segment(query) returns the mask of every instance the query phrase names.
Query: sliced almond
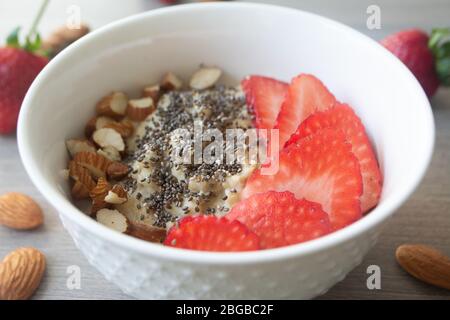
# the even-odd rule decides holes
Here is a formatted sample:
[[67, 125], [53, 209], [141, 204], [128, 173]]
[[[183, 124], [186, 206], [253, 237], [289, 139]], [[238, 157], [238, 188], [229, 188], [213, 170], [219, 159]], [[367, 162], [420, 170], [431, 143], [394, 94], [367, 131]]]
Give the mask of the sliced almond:
[[125, 144], [123, 139], [121, 135], [116, 130], [109, 128], [101, 128], [103, 129], [99, 129], [94, 132], [92, 137], [96, 144], [103, 148], [106, 147], [113, 147], [119, 151], [120, 152], [125, 150]]
[[87, 152], [78, 152], [74, 157], [73, 161], [85, 168], [95, 177], [97, 178], [101, 177], [105, 177], [107, 169], [111, 162], [105, 157], [97, 153]]
[[203, 67], [194, 73], [190, 81], [190, 88], [198, 90], [203, 90], [211, 87], [215, 85], [220, 78], [222, 74], [222, 70], [218, 68], [214, 67]]
[[105, 116], [100, 116], [96, 118], [95, 127], [94, 133], [96, 129], [97, 130], [107, 127], [108, 125], [116, 123], [117, 122], [113, 119], [109, 117]]
[[86, 124], [84, 132], [86, 137], [89, 138], [91, 137], [93, 133], [96, 129], [96, 127], [97, 117], [94, 117], [90, 119]]
[[164, 75], [164, 76], [161, 82], [160, 88], [165, 91], [167, 91], [178, 90], [182, 88], [183, 84], [183, 83], [174, 73], [170, 72], [169, 72]]
[[403, 269], [416, 278], [422, 281], [432, 285], [450, 290], [450, 258], [439, 251], [429, 246], [418, 244], [405, 244], [397, 248], [396, 253], [396, 257], [398, 262]]
[[152, 98], [147, 97], [147, 98], [136, 99], [134, 100], [130, 100], [128, 104], [127, 113], [128, 118], [129, 118], [134, 121], [142, 121], [146, 119], [148, 115], [149, 115], [155, 110], [155, 106]]
[[[86, 188], [88, 192], [94, 188], [96, 184], [94, 180], [91, 175], [89, 170], [76, 162], [76, 161], [73, 160], [69, 162], [69, 177], [70, 177], [77, 182], [78, 182]], [[81, 186], [78, 185], [76, 188], [81, 190]]]
[[159, 84], [150, 86], [144, 88], [142, 94], [143, 97], [149, 97], [153, 99], [154, 105], [158, 105], [157, 104], [161, 95], [161, 88]]
[[112, 188], [111, 186], [105, 178], [101, 177], [102, 178], [99, 178], [96, 185], [90, 192], [90, 197], [94, 199], [95, 198], [100, 198], [104, 199], [107, 194], [111, 189]]
[[115, 123], [116, 121], [110, 117], [104, 116], [96, 116], [92, 118], [91, 118], [86, 125], [85, 130], [85, 137], [90, 138], [95, 131], [99, 129], [101, 129], [112, 123]]
[[125, 233], [127, 231], [128, 227], [128, 221], [126, 217], [121, 213], [117, 210], [106, 209], [102, 209], [97, 212], [96, 218], [98, 222], [109, 228], [119, 232], [121, 233]]
[[129, 120], [125, 119], [119, 122], [115, 122], [109, 123], [104, 126], [104, 128], [110, 128], [116, 130], [123, 138], [127, 138], [131, 136], [133, 134], [134, 130], [134, 126], [132, 122]]
[[25, 300], [30, 298], [39, 286], [45, 271], [46, 265], [46, 260], [44, 255], [38, 250], [34, 248], [20, 248], [13, 251], [4, 258], [0, 263], [0, 300]]
[[19, 230], [27, 230], [39, 227], [43, 222], [44, 217], [40, 206], [30, 197], [24, 194], [15, 192], [11, 192], [0, 196], [0, 225]]
[[98, 179], [97, 184], [90, 192], [89, 195], [91, 197], [92, 201], [91, 213], [95, 213], [104, 208], [106, 208], [110, 205], [104, 200], [108, 193], [111, 189], [111, 185], [109, 184], [105, 178], [102, 177]]
[[128, 172], [129, 172], [129, 168], [126, 164], [118, 162], [113, 162], [108, 166], [107, 170], [107, 174], [110, 179], [116, 180], [120, 180], [127, 176]]
[[121, 185], [114, 185], [110, 191], [108, 193], [104, 199], [106, 203], [115, 204], [121, 204], [125, 203], [128, 199], [127, 193]]
[[66, 140], [66, 146], [72, 158], [73, 157], [74, 157], [76, 153], [84, 151], [89, 152], [96, 152], [96, 149], [92, 142], [86, 139], [68, 139], [70, 140]]
[[113, 147], [109, 146], [106, 147], [98, 150], [97, 153], [107, 158], [112, 161], [121, 161], [121, 156], [118, 150]]
[[79, 181], [75, 181], [72, 187], [71, 192], [72, 198], [75, 200], [79, 200], [88, 199], [89, 197], [89, 189]]
[[129, 221], [129, 227], [127, 233], [132, 236], [143, 240], [151, 242], [162, 243], [166, 236], [166, 230], [164, 229], [137, 222]]
[[126, 111], [128, 100], [127, 95], [122, 92], [112, 92], [111, 94], [103, 98], [97, 103], [96, 110], [98, 114], [115, 118], [120, 118], [124, 116]]

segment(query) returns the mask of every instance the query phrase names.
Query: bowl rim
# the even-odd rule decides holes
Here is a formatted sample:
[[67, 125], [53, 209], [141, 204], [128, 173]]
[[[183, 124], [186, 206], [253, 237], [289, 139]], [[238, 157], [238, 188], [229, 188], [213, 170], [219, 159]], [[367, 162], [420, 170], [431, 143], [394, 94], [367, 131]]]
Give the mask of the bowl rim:
[[[61, 215], [104, 240], [124, 248], [144, 254], [166, 260], [196, 264], [242, 265], [256, 263], [265, 263], [278, 260], [287, 259], [322, 251], [355, 238], [372, 229], [383, 222], [397, 210], [414, 191], [422, 179], [430, 163], [434, 148], [435, 131], [434, 120], [429, 102], [419, 83], [407, 67], [374, 40], [363, 34], [343, 24], [322, 16], [296, 9], [275, 5], [238, 2], [231, 3], [201, 3], [180, 5], [152, 10], [127, 17], [111, 23], [96, 30], [71, 45], [52, 60], [36, 78], [25, 97], [19, 117], [18, 132], [17, 136], [20, 155], [24, 166], [33, 183], [37, 188], [57, 211]], [[28, 134], [27, 124], [29, 120], [29, 111], [34, 99], [47, 76], [74, 50], [94, 42], [97, 37], [138, 21], [168, 14], [182, 14], [187, 11], [218, 10], [223, 8], [262, 10], [267, 10], [274, 14], [297, 14], [315, 19], [348, 33], [370, 46], [393, 61], [409, 75], [410, 80], [414, 82], [418, 92], [419, 104], [423, 110], [424, 116], [423, 121], [428, 128], [427, 132], [423, 132], [426, 143], [427, 149], [420, 162], [420, 168], [411, 184], [405, 187], [397, 196], [383, 201], [365, 217], [342, 229], [320, 238], [303, 243], [274, 249], [247, 252], [229, 253], [207, 252], [173, 248], [152, 243], [113, 231], [93, 220], [73, 205], [71, 201], [58, 192], [56, 186], [46, 180], [33, 159]]]

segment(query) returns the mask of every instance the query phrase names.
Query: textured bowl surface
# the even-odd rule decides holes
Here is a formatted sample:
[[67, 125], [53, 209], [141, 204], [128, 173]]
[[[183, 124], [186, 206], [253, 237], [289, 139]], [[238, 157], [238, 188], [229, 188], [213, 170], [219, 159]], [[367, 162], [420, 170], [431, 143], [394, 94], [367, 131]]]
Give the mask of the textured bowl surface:
[[[239, 3], [215, 3], [179, 6], [147, 12], [112, 24], [90, 34], [57, 56], [38, 77], [27, 94], [20, 114], [18, 139], [21, 156], [27, 171], [37, 187], [59, 212], [64, 225], [88, 260], [109, 279], [130, 295], [141, 298], [311, 298], [324, 292], [340, 280], [357, 265], [375, 242], [384, 223], [407, 198], [419, 183], [429, 163], [434, 143], [434, 124], [428, 101], [415, 78], [399, 61], [374, 41], [347, 27], [319, 16], [295, 10], [273, 6]], [[226, 81], [234, 83], [246, 75], [256, 73], [288, 80], [300, 72], [316, 74], [339, 99], [352, 105], [363, 120], [374, 143], [385, 180], [381, 203], [370, 214], [347, 228], [311, 242], [278, 249], [247, 253], [205, 253], [163, 247], [116, 233], [98, 224], [78, 210], [70, 201], [67, 185], [58, 172], [66, 166], [68, 156], [64, 145], [65, 139], [82, 135], [83, 126], [93, 114], [96, 101], [111, 90], [124, 90], [133, 96], [144, 86], [158, 81], [164, 72], [172, 70], [186, 79], [201, 63], [220, 66], [226, 73]]]

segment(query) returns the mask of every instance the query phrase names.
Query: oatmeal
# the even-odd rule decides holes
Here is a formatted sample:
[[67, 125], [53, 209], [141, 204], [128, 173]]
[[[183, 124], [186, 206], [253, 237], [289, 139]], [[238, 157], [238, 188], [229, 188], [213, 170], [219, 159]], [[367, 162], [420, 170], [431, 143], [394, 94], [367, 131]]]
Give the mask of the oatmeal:
[[321, 81], [312, 75], [300, 74], [289, 83], [258, 75], [246, 77], [238, 88], [216, 85], [223, 71], [214, 67], [203, 67], [191, 77], [188, 90], [174, 73], [167, 73], [160, 83], [143, 88], [141, 97], [131, 99], [123, 92], [113, 92], [100, 99], [96, 106], [96, 115], [86, 123], [85, 138], [66, 140], [69, 159], [68, 168], [72, 198], [76, 201], [90, 200], [90, 206], [86, 213], [108, 228], [147, 241], [184, 249], [225, 252], [271, 249], [312, 240], [340, 229], [359, 219], [378, 203], [382, 188], [382, 177], [377, 160], [361, 120], [349, 105], [338, 102]]
[[[122, 182], [129, 194], [129, 200], [116, 208], [129, 217], [158, 227], [165, 228], [184, 215], [199, 213], [221, 215], [226, 214], [239, 199], [239, 193], [248, 177], [256, 166], [247, 162], [241, 162], [235, 153], [235, 162], [229, 163], [224, 157], [211, 163], [200, 161], [196, 164], [194, 157], [194, 143], [189, 138], [193, 138], [200, 125], [202, 130], [215, 129], [225, 136], [228, 129], [241, 129], [243, 134], [251, 126], [251, 116], [247, 111], [244, 93], [238, 88], [220, 86], [216, 88], [205, 90], [172, 91], [163, 95], [160, 99], [155, 112], [137, 127], [134, 135], [127, 140], [129, 156], [127, 161], [131, 169], [130, 175]], [[217, 149], [227, 150], [225, 140], [221, 146], [216, 144]], [[201, 147], [205, 151], [208, 147], [208, 142], [203, 141]], [[216, 150], [212, 150], [213, 155]]]

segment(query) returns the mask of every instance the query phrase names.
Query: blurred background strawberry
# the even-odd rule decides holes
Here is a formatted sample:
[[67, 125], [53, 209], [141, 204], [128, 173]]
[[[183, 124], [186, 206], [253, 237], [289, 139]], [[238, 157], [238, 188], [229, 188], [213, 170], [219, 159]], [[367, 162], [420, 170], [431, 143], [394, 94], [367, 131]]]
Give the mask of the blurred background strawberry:
[[36, 29], [48, 3], [48, 0], [42, 2], [40, 9], [33, 23], [29, 33], [26, 37], [24, 43], [20, 42], [19, 37], [20, 27], [16, 28], [7, 39], [6, 46], [0, 48], [0, 134], [6, 134], [11, 133], [16, 129], [18, 116], [23, 99], [29, 87], [35, 78], [47, 63], [48, 59], [41, 50], [41, 39]]
[[450, 35], [450, 29], [434, 29], [430, 36], [424, 31], [417, 29], [409, 29], [392, 34], [381, 41], [381, 44], [399, 58], [411, 71], [416, 77], [421, 84], [426, 94], [430, 99], [435, 93], [440, 85], [450, 86], [450, 43], [447, 39]]
[[71, 43], [75, 41], [89, 32], [89, 28], [85, 25], [81, 25], [76, 29], [70, 29], [66, 26], [58, 28], [46, 39], [42, 40], [36, 29], [48, 5], [49, 0], [43, 0], [41, 5], [29, 31], [23, 42], [20, 41], [20, 27], [15, 28], [13, 32], [8, 36], [4, 47], [0, 47], [0, 134], [10, 134], [16, 131], [18, 117], [21, 105], [25, 95], [33, 81], [48, 62], [50, 58], [54, 56]]

